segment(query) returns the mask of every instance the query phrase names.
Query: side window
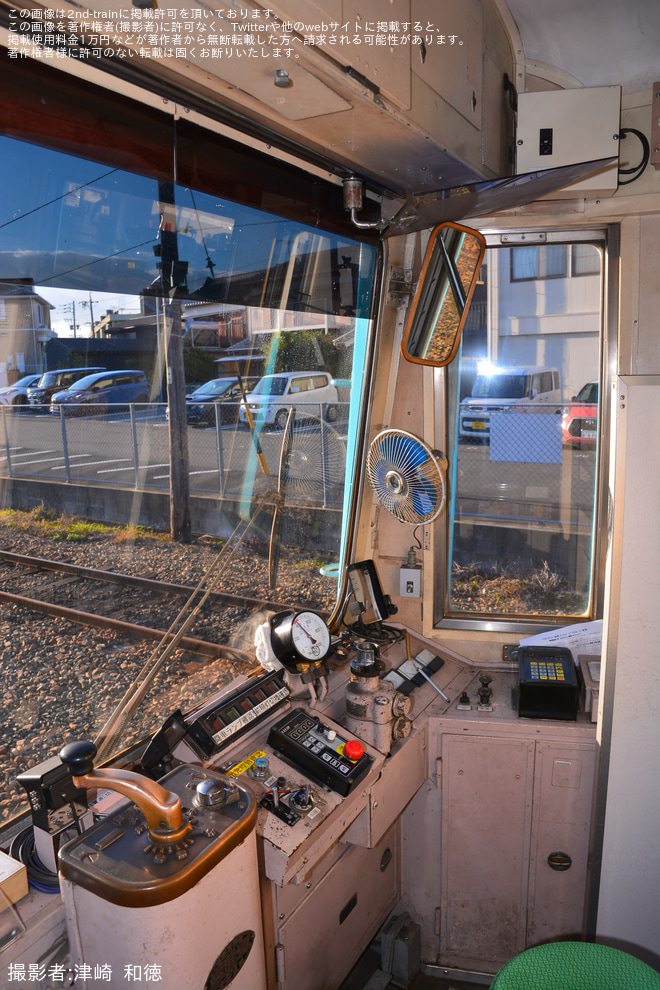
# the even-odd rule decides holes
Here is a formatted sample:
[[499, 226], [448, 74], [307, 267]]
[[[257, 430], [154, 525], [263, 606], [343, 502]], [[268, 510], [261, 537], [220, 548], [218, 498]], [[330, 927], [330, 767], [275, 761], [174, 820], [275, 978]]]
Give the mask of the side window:
[[311, 381], [309, 377], [298, 377], [291, 380], [291, 391], [295, 391], [300, 392], [309, 390], [311, 386]]
[[327, 376], [323, 375], [317, 375], [312, 378], [312, 388], [316, 389], [319, 388], [323, 388], [328, 385], [328, 381]]
[[[599, 432], [592, 416], [572, 400], [589, 381], [600, 381], [603, 349], [602, 287], [604, 234], [592, 231], [587, 257], [599, 259], [598, 270], [575, 278], [561, 260], [569, 254], [568, 234], [547, 232], [565, 243], [510, 248], [493, 234], [484, 259], [482, 296], [485, 304], [463, 339], [457, 375], [448, 370], [448, 504], [442, 537], [446, 550], [442, 555], [444, 574], [436, 602], [436, 622], [450, 624], [463, 619], [550, 620], [596, 617], [598, 584], [602, 569], [595, 556], [597, 520], [606, 517], [601, 511]], [[539, 404], [520, 403], [512, 416], [510, 400], [478, 397], [471, 389], [476, 375], [490, 374], [495, 381], [497, 368], [511, 377], [521, 368], [530, 369], [525, 383], [544, 395], [557, 393]]]

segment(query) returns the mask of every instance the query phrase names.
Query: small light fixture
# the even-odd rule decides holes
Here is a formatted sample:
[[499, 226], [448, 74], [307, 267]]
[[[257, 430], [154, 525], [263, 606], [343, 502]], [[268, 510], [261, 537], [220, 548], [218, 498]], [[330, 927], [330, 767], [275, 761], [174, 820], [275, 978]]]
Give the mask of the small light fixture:
[[280, 68], [276, 70], [274, 85], [280, 88], [288, 88], [292, 86], [293, 82], [289, 75], [288, 71]]

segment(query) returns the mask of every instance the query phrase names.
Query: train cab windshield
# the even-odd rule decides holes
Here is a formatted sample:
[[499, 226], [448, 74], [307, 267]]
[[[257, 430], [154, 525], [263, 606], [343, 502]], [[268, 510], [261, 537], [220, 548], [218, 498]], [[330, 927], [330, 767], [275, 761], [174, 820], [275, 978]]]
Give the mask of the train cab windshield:
[[[4, 137], [0, 158], [3, 187], [16, 189], [13, 199], [5, 198], [0, 226], [0, 278], [5, 286], [26, 285], [35, 297], [56, 300], [66, 289], [108, 311], [118, 298], [131, 315], [114, 329], [141, 343], [138, 353], [149, 352], [147, 371], [152, 402], [136, 407], [137, 423], [118, 411], [112, 427], [86, 408], [64, 425], [73, 480], [92, 479], [83, 463], [100, 461], [83, 453], [95, 430], [101, 450], [108, 444], [114, 449], [96, 480], [121, 487], [129, 476], [143, 493], [168, 486], [167, 455], [166, 358], [167, 337], [178, 332], [186, 342], [226, 343], [220, 363], [206, 366], [231, 376], [240, 388], [223, 406], [217, 433], [196, 433], [190, 448], [192, 497], [223, 500], [213, 545], [200, 569], [198, 596], [229, 594], [231, 614], [214, 634], [220, 656], [209, 658], [204, 676], [191, 676], [185, 702], [191, 707], [203, 700], [214, 677], [221, 684], [241, 669], [250, 670], [255, 631], [265, 611], [303, 605], [330, 616], [336, 607], [354, 493], [357, 443], [370, 347], [377, 251], [373, 245], [286, 217], [222, 198], [218, 195]], [[31, 744], [44, 756], [72, 736], [96, 737], [133, 683], [106, 678], [101, 694], [78, 705], [71, 695], [66, 720], [61, 709], [41, 708], [31, 728]], [[162, 663], [139, 693], [148, 699], [119, 718], [106, 744], [107, 755], [156, 730], [173, 678], [182, 674], [180, 658]], [[323, 389], [291, 396], [292, 417], [264, 425], [257, 413], [238, 418], [249, 390], [272, 393], [297, 369], [324, 373], [323, 382], [338, 380], [330, 403]], [[61, 449], [59, 414], [39, 418], [40, 431]], [[14, 444], [30, 444], [35, 421], [26, 418], [12, 427]], [[16, 711], [3, 728], [7, 747], [13, 747], [24, 731]], [[22, 791], [9, 779], [12, 800], [4, 804], [3, 815], [10, 817], [24, 806]], [[174, 630], [188, 622], [198, 600], [183, 606], [171, 623]], [[21, 174], [41, 178], [16, 186], [15, 177]], [[25, 469], [51, 473], [52, 462]], [[145, 675], [136, 666], [131, 674], [141, 683]], [[100, 439], [109, 428], [115, 436]]]
[[[518, 965], [553, 989], [583, 971], [595, 986], [610, 952], [626, 967], [622, 986], [659, 987], [657, 740], [660, 366], [657, 263], [660, 232], [660, 5], [647, 1], [480, 0], [446, 4], [282, 0], [273, 7], [133, 4], [21, 8], [0, 2], [0, 393], [0, 589], [0, 985], [73, 986], [82, 990], [157, 985], [164, 990], [372, 990], [512, 987]], [[138, 381], [83, 394], [84, 383]]]

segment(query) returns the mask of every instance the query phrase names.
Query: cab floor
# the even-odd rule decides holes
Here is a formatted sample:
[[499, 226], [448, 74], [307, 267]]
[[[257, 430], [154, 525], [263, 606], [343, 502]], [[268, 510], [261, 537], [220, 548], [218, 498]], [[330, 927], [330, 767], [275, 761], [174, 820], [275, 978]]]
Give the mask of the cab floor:
[[[401, 990], [403, 985], [399, 982], [392, 981], [383, 985], [383, 978], [379, 980], [374, 978], [380, 967], [380, 953], [377, 948], [370, 947], [363, 955], [354, 968], [342, 984], [339, 990], [369, 990], [376, 987], [380, 990]], [[415, 977], [405, 990], [488, 990], [491, 982], [477, 982], [458, 979], [454, 977], [441, 977], [425, 975], [420, 973]]]

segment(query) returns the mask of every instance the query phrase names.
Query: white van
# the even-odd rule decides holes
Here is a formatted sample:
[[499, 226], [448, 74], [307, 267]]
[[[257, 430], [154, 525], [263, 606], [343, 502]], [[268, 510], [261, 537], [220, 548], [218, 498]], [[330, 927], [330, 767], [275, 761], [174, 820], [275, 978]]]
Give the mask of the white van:
[[[296, 419], [314, 418], [335, 422], [338, 417], [338, 394], [337, 389], [330, 375], [324, 372], [312, 371], [297, 371], [267, 375], [260, 379], [252, 392], [248, 393], [246, 400], [253, 419], [261, 424], [273, 425], [278, 429], [283, 429], [287, 421], [289, 409], [294, 406], [296, 410]], [[240, 423], [248, 423], [245, 407], [241, 405], [239, 415]]]
[[528, 407], [545, 404], [559, 404], [561, 399], [560, 377], [557, 368], [542, 366], [493, 367], [478, 374], [474, 382], [470, 395], [461, 401], [459, 409], [459, 438], [465, 440], [470, 439], [490, 439], [490, 414], [495, 411], [507, 411], [519, 406], [519, 412]]

